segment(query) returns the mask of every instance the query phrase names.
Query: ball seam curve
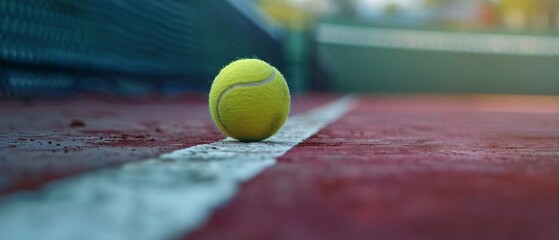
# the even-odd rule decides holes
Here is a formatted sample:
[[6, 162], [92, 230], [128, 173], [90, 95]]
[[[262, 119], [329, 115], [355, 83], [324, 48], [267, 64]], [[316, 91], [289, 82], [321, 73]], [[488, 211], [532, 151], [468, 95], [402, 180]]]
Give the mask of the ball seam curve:
[[[221, 125], [230, 135], [234, 136], [233, 132], [229, 130], [222, 120], [221, 114], [219, 110], [219, 107], [222, 99], [225, 94], [237, 88], [244, 87], [248, 87], [259, 86], [267, 84], [274, 80], [276, 77], [276, 72], [277, 70], [272, 66], [270, 66], [272, 70], [272, 71], [271, 75], [267, 78], [263, 80], [254, 82], [246, 83], [240, 83], [227, 87], [219, 96], [218, 101], [216, 105], [216, 113], [219, 121]], [[237, 137], [232, 137], [235, 138]]]

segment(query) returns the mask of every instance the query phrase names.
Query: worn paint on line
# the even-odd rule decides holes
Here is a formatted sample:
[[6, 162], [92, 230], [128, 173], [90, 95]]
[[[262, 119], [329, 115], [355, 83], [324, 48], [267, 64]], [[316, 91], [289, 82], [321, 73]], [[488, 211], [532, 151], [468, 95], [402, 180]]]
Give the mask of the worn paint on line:
[[179, 150], [143, 162], [125, 165], [120, 168], [95, 172], [51, 183], [41, 191], [13, 194], [0, 200], [0, 239], [167, 239], [193, 230], [203, 224], [215, 208], [226, 202], [234, 196], [240, 183], [255, 176], [294, 146], [311, 136], [346, 113], [353, 106], [353, 98], [345, 97], [330, 104], [307, 113], [292, 116], [275, 136], [263, 142], [243, 143], [229, 139], [209, 144], [205, 144]]

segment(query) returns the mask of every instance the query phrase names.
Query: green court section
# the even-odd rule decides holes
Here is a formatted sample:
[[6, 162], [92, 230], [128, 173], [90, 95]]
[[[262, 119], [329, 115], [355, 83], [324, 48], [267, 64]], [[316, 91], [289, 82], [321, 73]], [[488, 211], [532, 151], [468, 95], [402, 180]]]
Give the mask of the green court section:
[[327, 69], [332, 77], [331, 83], [335, 89], [351, 92], [403, 93], [407, 92], [474, 93], [554, 94], [559, 94], [559, 55], [556, 50], [559, 45], [554, 37], [515, 36], [484, 34], [459, 34], [423, 31], [389, 30], [378, 30], [360, 27], [349, 31], [344, 30], [345, 26], [338, 26], [336, 30], [319, 28], [316, 39], [317, 47], [318, 64]]

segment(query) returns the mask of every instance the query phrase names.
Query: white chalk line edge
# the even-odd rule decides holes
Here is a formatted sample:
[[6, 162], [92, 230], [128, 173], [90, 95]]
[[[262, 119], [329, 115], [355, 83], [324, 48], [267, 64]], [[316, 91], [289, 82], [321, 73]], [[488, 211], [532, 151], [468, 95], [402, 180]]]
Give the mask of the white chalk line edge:
[[37, 192], [18, 193], [0, 198], [0, 239], [38, 239], [51, 240], [78, 239], [82, 240], [95, 239], [136, 239], [140, 240], [167, 239], [190, 233], [203, 225], [208, 219], [216, 208], [222, 205], [234, 197], [241, 183], [254, 177], [266, 168], [275, 164], [276, 159], [298, 144], [341, 117], [352, 108], [355, 101], [353, 96], [346, 96], [326, 105], [303, 114], [290, 116], [283, 128], [275, 135], [264, 142], [242, 143], [229, 138], [209, 144], [199, 145], [175, 151], [153, 159], [125, 165], [119, 168], [98, 171], [54, 182]]

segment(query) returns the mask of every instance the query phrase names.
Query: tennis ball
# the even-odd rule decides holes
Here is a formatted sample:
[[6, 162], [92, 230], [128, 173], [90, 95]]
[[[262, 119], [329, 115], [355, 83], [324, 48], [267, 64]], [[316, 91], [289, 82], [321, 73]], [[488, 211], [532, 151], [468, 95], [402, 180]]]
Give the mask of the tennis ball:
[[241, 59], [233, 62], [223, 68], [213, 81], [209, 95], [209, 106], [212, 117], [218, 128], [227, 135], [242, 142], [251, 142], [264, 140], [277, 132], [283, 125], [288, 115], [290, 108], [290, 95], [286, 81], [278, 70], [264, 61], [257, 59]]

